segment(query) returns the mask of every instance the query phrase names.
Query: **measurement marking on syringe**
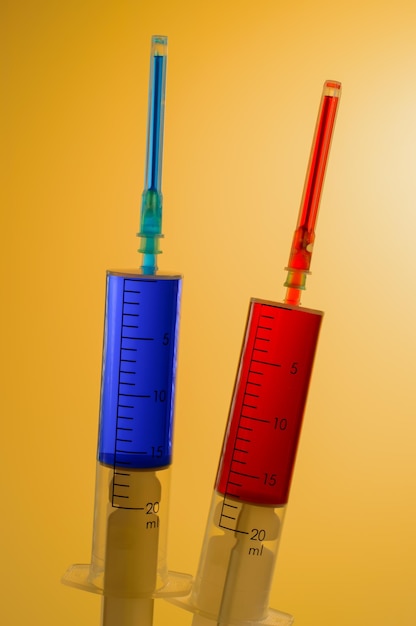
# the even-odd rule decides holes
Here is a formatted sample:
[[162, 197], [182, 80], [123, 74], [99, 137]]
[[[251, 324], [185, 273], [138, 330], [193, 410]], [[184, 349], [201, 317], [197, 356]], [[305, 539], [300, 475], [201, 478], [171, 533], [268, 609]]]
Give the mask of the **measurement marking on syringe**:
[[241, 487], [242, 485], [242, 483], [238, 483], [234, 482], [231, 480], [230, 479], [229, 484], [237, 487]]
[[268, 327], [259, 325], [258, 328], [259, 329], [270, 331], [273, 330], [271, 327]]
[[[153, 341], [154, 339], [154, 337], [138, 337], [124, 336], [121, 338], [137, 341]], [[124, 349], [126, 348], [121, 348]]]
[[236, 510], [240, 508], [237, 505], [231, 504], [225, 501], [223, 503], [223, 506], [226, 506], [230, 508], [236, 509]]
[[252, 362], [264, 365], [268, 365], [277, 367], [281, 367], [281, 364], [276, 363], [272, 363], [264, 361], [260, 361], [260, 360], [253, 359]]
[[[133, 451], [121, 449], [117, 449], [117, 453], [125, 453], [131, 455], [145, 455], [148, 454], [144, 451]], [[120, 461], [120, 462], [121, 464], [125, 465], [129, 465], [132, 463], [125, 461], [126, 462]]]
[[121, 506], [117, 503], [116, 505], [114, 501], [117, 499], [126, 499], [130, 500], [130, 495], [121, 494], [115, 493], [113, 493], [113, 501], [112, 505], [120, 509], [140, 510], [144, 510], [144, 507], [138, 507], [140, 506], [135, 507], [131, 506]]
[[259, 479], [259, 476], [251, 475], [246, 473], [238, 472], [234, 470], [231, 470], [232, 473], [237, 475], [240, 476], [253, 479]]
[[133, 428], [129, 428], [118, 426], [116, 427], [116, 431], [120, 431], [119, 430], [131, 432], [133, 431]]
[[247, 408], [250, 408], [257, 409], [257, 406], [253, 405], [248, 405], [250, 404], [243, 403], [242, 407], [243, 406]]
[[249, 533], [248, 531], [244, 531], [236, 529], [229, 528], [223, 527], [225, 529], [234, 531], [236, 533], [242, 534], [249, 535]]
[[[249, 416], [242, 414], [241, 413], [241, 418], [244, 418], [249, 420], [261, 422], [266, 423], [270, 423], [270, 420], [257, 417]], [[240, 428], [243, 426], [239, 426]]]
[[[119, 393], [119, 396], [124, 397], [128, 397], [145, 398], [149, 398], [152, 396], [150, 395], [139, 395], [135, 394]], [[129, 385], [131, 386], [133, 384], [127, 383], [119, 383], [125, 385]]]

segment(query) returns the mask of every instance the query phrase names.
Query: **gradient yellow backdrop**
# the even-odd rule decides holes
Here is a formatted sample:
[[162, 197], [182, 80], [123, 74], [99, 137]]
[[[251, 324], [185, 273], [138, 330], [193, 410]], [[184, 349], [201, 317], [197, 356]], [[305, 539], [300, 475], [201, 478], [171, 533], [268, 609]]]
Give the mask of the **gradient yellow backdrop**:
[[[415, 283], [416, 109], [416, 6], [412, 1], [247, 0], [73, 1], [69, 2], [6, 0], [0, 6], [4, 150], [1, 243], [1, 388], [0, 623], [9, 626], [66, 626], [99, 624], [99, 598], [61, 585], [60, 577], [70, 563], [90, 560], [105, 274], [106, 267], [136, 267], [137, 229], [144, 165], [150, 35], [168, 34], [169, 50], [163, 188], [165, 201], [163, 269], [184, 273], [174, 460], [168, 549], [170, 568], [194, 574], [198, 560], [250, 296], [279, 300], [283, 297], [284, 269], [297, 214], [322, 85], [327, 78], [343, 81], [343, 93], [321, 207], [312, 272], [303, 304], [326, 311], [271, 598], [272, 606], [294, 614], [297, 626], [415, 626], [416, 539]], [[154, 624], [190, 624], [190, 615], [160, 601]]]

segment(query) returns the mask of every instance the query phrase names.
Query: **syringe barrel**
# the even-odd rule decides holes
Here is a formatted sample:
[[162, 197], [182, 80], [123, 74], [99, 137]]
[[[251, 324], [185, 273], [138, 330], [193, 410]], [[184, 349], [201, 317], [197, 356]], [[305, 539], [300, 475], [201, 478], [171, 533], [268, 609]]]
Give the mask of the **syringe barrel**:
[[192, 610], [221, 624], [254, 624], [267, 618], [271, 623], [288, 625], [292, 623], [292, 617], [269, 610], [269, 597], [300, 432], [305, 404], [323, 312], [253, 298], [250, 304], [245, 335], [203, 547], [190, 601]]
[[91, 564], [71, 566], [64, 578], [64, 583], [113, 598], [153, 598], [175, 593], [182, 596], [189, 587], [189, 577], [175, 576], [168, 572], [166, 564], [170, 464], [172, 459], [172, 441], [181, 277], [176, 275], [144, 275], [139, 271], [112, 271], [107, 273], [107, 281], [101, 393], [92, 553]]
[[216, 482], [216, 490], [226, 496], [246, 503], [273, 506], [280, 506], [287, 503], [308, 389], [323, 312], [279, 303], [253, 299], [250, 305], [246, 330]]
[[103, 577], [104, 594], [132, 596], [150, 595], [167, 582], [166, 539], [169, 490], [168, 469], [172, 459], [172, 440], [181, 277], [167, 275], [145, 276], [140, 273], [122, 272], [107, 272], [107, 280], [97, 470], [94, 530], [90, 578], [97, 580]]

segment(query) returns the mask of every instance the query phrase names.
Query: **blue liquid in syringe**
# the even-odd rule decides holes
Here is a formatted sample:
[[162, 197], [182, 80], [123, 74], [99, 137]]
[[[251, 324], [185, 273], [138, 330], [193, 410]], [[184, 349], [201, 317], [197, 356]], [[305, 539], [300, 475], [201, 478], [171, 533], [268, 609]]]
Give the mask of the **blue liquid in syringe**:
[[140, 275], [108, 272], [102, 375], [98, 459], [101, 463], [126, 470], [160, 468], [170, 464], [172, 455], [172, 439], [179, 304], [181, 285], [181, 277], [161, 276], [148, 277]]
[[153, 57], [153, 87], [150, 93], [148, 129], [147, 160], [147, 168], [145, 178], [145, 189], [149, 190], [160, 191], [161, 187], [161, 179], [162, 167], [161, 158], [163, 150], [163, 143], [164, 99], [163, 94], [166, 69], [166, 57], [157, 55]]

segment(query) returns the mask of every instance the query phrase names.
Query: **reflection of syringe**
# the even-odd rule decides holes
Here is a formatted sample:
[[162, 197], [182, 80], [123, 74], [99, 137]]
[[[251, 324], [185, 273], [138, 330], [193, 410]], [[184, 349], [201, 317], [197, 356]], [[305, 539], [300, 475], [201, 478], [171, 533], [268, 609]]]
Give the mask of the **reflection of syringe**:
[[161, 182], [167, 38], [152, 37], [145, 189], [143, 193], [140, 232], [143, 259], [141, 271], [108, 271], [107, 285], [96, 487], [92, 559], [90, 565], [73, 565], [62, 579], [66, 584], [103, 595], [101, 626], [134, 626], [139, 623], [149, 626], [152, 622], [154, 598], [188, 593], [191, 579], [187, 576], [167, 571], [166, 554], [169, 472], [172, 456], [172, 437], [181, 277], [157, 272], [156, 255], [160, 253], [162, 214]]
[[286, 298], [284, 304], [254, 299], [250, 305], [246, 330], [205, 537], [198, 569], [191, 595], [186, 600], [174, 599], [175, 603], [195, 613], [194, 626], [202, 626], [209, 619], [219, 624], [257, 624], [289, 626], [294, 619], [289, 615], [269, 609], [268, 603], [274, 568], [300, 432], [302, 420], [322, 316], [322, 312], [298, 307], [310, 264], [315, 225], [328, 154], [341, 90], [340, 82], [326, 81], [324, 88], [300, 212], [289, 261]]

